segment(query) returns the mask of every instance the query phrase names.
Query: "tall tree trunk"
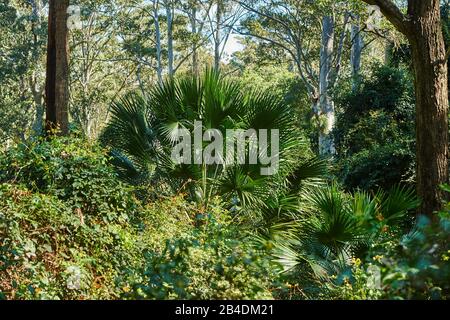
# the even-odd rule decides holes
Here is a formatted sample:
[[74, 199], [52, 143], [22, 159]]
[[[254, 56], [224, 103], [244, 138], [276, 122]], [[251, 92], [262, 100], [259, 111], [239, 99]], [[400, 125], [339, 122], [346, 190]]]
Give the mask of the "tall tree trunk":
[[[39, 83], [38, 71], [34, 71], [31, 77], [30, 85], [35, 105], [35, 117], [32, 128], [33, 128], [33, 134], [37, 136], [41, 135], [43, 133], [44, 125], [43, 124], [45, 111], [43, 101], [45, 86], [37, 84]], [[40, 0], [31, 0], [30, 3], [32, 8], [33, 24], [32, 22], [33, 42], [33, 61], [40, 61], [41, 55], [39, 45], [39, 38], [37, 29], [41, 22], [41, 15], [40, 13], [42, 4]]]
[[335, 109], [334, 104], [330, 96], [330, 89], [331, 85], [330, 80], [332, 68], [332, 60], [334, 48], [334, 22], [332, 16], [324, 16], [322, 23], [322, 36], [320, 58], [320, 72], [319, 91], [320, 99], [319, 97], [320, 111], [321, 115], [325, 121], [324, 125], [321, 129], [319, 136], [319, 153], [326, 156], [333, 155], [336, 153], [334, 142], [330, 132], [334, 129], [335, 119]]
[[68, 41], [67, 43], [68, 31], [67, 22], [68, 16], [67, 11], [69, 4], [69, 0], [51, 0], [49, 4], [48, 42], [47, 57], [46, 94], [46, 128], [47, 132], [53, 132], [57, 127], [62, 135], [67, 135], [69, 131], [68, 120], [68, 101], [69, 97], [68, 88], [68, 79], [69, 75], [68, 66]]
[[170, 78], [173, 78], [174, 72], [174, 60], [173, 39], [173, 5], [171, 0], [167, 0], [166, 3], [167, 26], [167, 33], [168, 55], [168, 74]]
[[198, 33], [197, 26], [197, 9], [194, 3], [191, 12], [191, 27], [192, 33], [195, 37], [195, 41], [193, 42], [192, 51], [192, 71], [193, 75], [198, 76], [199, 74], [199, 68], [197, 44], [197, 37]]
[[361, 29], [358, 22], [359, 22], [359, 17], [356, 18], [357, 22], [356, 23], [352, 25], [351, 30], [352, 48], [351, 46], [351, 65], [352, 75], [355, 80], [358, 76], [360, 71], [361, 65], [361, 60], [363, 45], [363, 41], [361, 33]]
[[159, 18], [159, 0], [154, 0], [153, 2], [154, 8], [153, 6], [154, 15], [155, 37], [156, 49], [157, 69], [157, 73], [158, 81], [161, 85], [163, 81], [162, 71], [163, 73], [162, 56], [162, 51], [161, 36]]
[[401, 32], [406, 35], [412, 48], [413, 62], [415, 73], [416, 110], [416, 125], [417, 191], [419, 196], [422, 200], [421, 213], [430, 215], [434, 212], [441, 209], [442, 205], [443, 194], [440, 190], [440, 185], [448, 182], [448, 93], [447, 88], [448, 84], [447, 63], [445, 45], [441, 25], [440, 0], [408, 0], [408, 14], [404, 15], [392, 0], [363, 0], [369, 4], [379, 6], [382, 12], [393, 25]]
[[413, 1], [410, 6], [409, 12], [413, 18], [410, 39], [415, 73], [416, 103], [417, 174], [417, 190], [422, 200], [422, 209], [424, 213], [430, 213], [441, 208], [442, 193], [439, 186], [448, 181], [448, 95], [447, 84], [448, 78], [445, 46], [440, 21], [439, 1]]
[[214, 66], [215, 70], [219, 70], [220, 68], [221, 54], [220, 50], [221, 40], [221, 32], [222, 8], [222, 4], [220, 0], [217, 1], [216, 18], [216, 26], [214, 44]]
[[35, 106], [36, 110], [35, 111], [35, 116], [32, 128], [33, 130], [33, 134], [37, 136], [41, 135], [43, 132], [43, 122], [45, 111], [45, 109], [43, 103], [43, 96], [44, 88], [37, 85], [37, 81], [35, 76], [34, 75], [31, 81], [31, 90], [33, 95], [33, 99]]

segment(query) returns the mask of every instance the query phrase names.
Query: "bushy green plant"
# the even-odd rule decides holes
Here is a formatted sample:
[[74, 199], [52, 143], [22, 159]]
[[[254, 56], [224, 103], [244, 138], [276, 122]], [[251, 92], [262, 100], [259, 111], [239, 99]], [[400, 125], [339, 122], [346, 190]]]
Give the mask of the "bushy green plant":
[[372, 298], [380, 294], [379, 290], [363, 287], [363, 272], [357, 268], [352, 269], [352, 261], [364, 261], [372, 247], [400, 237], [406, 228], [411, 217], [409, 213], [418, 207], [419, 202], [413, 191], [403, 187], [395, 187], [388, 192], [380, 191], [373, 195], [361, 191], [351, 195], [344, 192], [336, 185], [323, 187], [303, 196], [302, 213], [294, 221], [274, 226], [269, 237], [262, 237], [260, 241], [270, 247], [275, 260], [282, 265], [290, 283], [303, 286], [301, 298], [324, 298], [322, 296], [339, 294], [339, 288], [347, 283], [347, 297], [357, 298], [357, 292], [361, 293], [361, 299]]
[[119, 296], [113, 283], [123, 266], [136, 263], [140, 248], [135, 244], [138, 234], [137, 222], [139, 204], [134, 198], [128, 187], [117, 180], [114, 170], [107, 165], [109, 159], [101, 149], [82, 140], [73, 137], [69, 139], [63, 138], [54, 138], [21, 144], [8, 150], [0, 155], [0, 266], [0, 290], [6, 298], [25, 299], [58, 299], [115, 298]]
[[[347, 263], [340, 264], [338, 268], [327, 269], [327, 274], [314, 281], [310, 280], [318, 277], [312, 272], [306, 272], [298, 267], [288, 276], [292, 292], [296, 293], [296, 297], [304, 299], [337, 299], [356, 300], [379, 299], [449, 299], [450, 289], [450, 241], [450, 208], [448, 204], [441, 212], [431, 219], [425, 216], [420, 216], [410, 228], [404, 227], [411, 224], [404, 215], [399, 213], [418, 205], [412, 193], [406, 193], [400, 189], [394, 189], [391, 194], [382, 192], [378, 197], [385, 200], [373, 202], [362, 193], [354, 197], [358, 214], [370, 224], [364, 223], [364, 229], [372, 234], [371, 241], [364, 252], [354, 252], [349, 255]], [[288, 263], [299, 254], [290, 247], [291, 256], [286, 248], [278, 258], [284, 258], [280, 262]], [[295, 264], [303, 269], [311, 264], [304, 254], [304, 260]], [[380, 212], [374, 215], [370, 214], [373, 218], [367, 219], [367, 213]], [[299, 285], [303, 287], [300, 293], [295, 290]], [[450, 187], [444, 186], [445, 190], [450, 191]], [[385, 213], [380, 216], [381, 211]]]
[[321, 297], [336, 299], [391, 299], [411, 300], [450, 299], [450, 247], [449, 243], [450, 235], [450, 217], [448, 212], [441, 212], [437, 223], [424, 216], [419, 218], [414, 228], [408, 234], [401, 236], [386, 238], [373, 246], [369, 251], [365, 259], [353, 259], [353, 265], [338, 276], [334, 282], [324, 283], [321, 289]]
[[197, 217], [197, 223], [202, 224], [199, 228], [178, 238], [167, 240], [164, 250], [160, 252], [148, 252], [146, 256], [146, 267], [144, 271], [139, 273], [145, 275], [138, 281], [129, 285], [133, 289], [129, 294], [125, 294], [126, 298], [176, 299], [273, 299], [270, 289], [276, 280], [276, 267], [268, 258], [264, 250], [255, 248], [252, 244], [249, 235], [243, 235], [237, 228], [230, 225], [230, 221], [217, 221], [212, 215], [204, 214]]
[[[213, 200], [207, 208], [187, 200], [184, 195], [159, 199], [144, 205], [134, 198], [132, 189], [119, 181], [113, 168], [108, 166], [109, 160], [102, 149], [83, 140], [72, 138], [53, 138], [15, 147], [0, 155], [1, 184], [0, 191], [0, 298], [13, 299], [68, 299], [175, 298], [271, 298], [268, 289], [274, 278], [272, 264], [255, 248], [231, 220], [229, 211], [225, 209], [220, 201]], [[158, 281], [156, 287], [145, 283], [150, 275]], [[143, 285], [145, 290], [133, 291]]]
[[0, 182], [19, 184], [24, 186], [29, 190], [52, 195], [68, 204], [79, 215], [83, 215], [85, 219], [99, 218], [112, 221], [120, 215], [131, 216], [134, 209], [132, 191], [117, 179], [117, 175], [109, 164], [109, 159], [106, 152], [97, 145], [89, 143], [80, 138], [70, 137], [71, 138], [43, 139], [19, 144], [0, 155]]
[[414, 97], [411, 76], [408, 71], [388, 66], [374, 67], [371, 75], [362, 78], [356, 87], [345, 86], [336, 94], [337, 108], [337, 123], [334, 132], [338, 154], [335, 169], [337, 175], [343, 183], [347, 190], [362, 188], [366, 190], [388, 189], [401, 182], [410, 184], [414, 178], [414, 143], [415, 139], [414, 130]]
[[136, 235], [136, 231], [129, 222], [129, 218], [119, 213], [112, 213], [115, 219], [86, 219], [54, 196], [33, 192], [27, 189], [3, 183], [0, 187], [0, 202], [2, 208], [0, 218], [0, 291], [9, 298], [20, 299], [59, 299], [114, 298], [118, 296], [115, 291], [114, 280], [123, 265], [131, 264], [137, 259], [131, 255], [135, 253], [133, 241]]
[[383, 297], [391, 299], [450, 299], [450, 241], [450, 217], [448, 212], [441, 212], [438, 224], [434, 223], [424, 216], [420, 217], [415, 228], [408, 234], [403, 237], [398, 243], [393, 242], [388, 245], [384, 245], [384, 249], [378, 248], [373, 252], [379, 252], [377, 265], [381, 271], [382, 279], [381, 285], [383, 290]]

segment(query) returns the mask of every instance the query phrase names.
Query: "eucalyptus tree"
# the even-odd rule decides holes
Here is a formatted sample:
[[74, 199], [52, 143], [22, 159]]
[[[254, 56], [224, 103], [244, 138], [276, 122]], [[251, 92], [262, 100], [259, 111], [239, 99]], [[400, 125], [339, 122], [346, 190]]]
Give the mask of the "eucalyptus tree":
[[70, 75], [70, 114], [73, 120], [88, 138], [96, 138], [108, 117], [108, 109], [110, 102], [124, 90], [137, 87], [137, 82], [134, 76], [138, 68], [128, 56], [124, 54], [119, 35], [121, 30], [118, 26], [121, 22], [122, 5], [121, 1], [99, 0], [80, 0], [74, 3], [82, 9], [80, 20], [81, 24], [79, 28], [72, 29], [69, 38], [71, 48], [70, 57], [71, 62]]
[[[141, 0], [136, 0], [127, 7], [133, 8], [128, 16], [132, 16], [132, 22], [126, 21], [124, 16], [122, 23], [126, 28], [126, 34], [127, 50], [133, 53], [135, 60], [139, 60], [145, 67], [155, 69], [159, 84], [163, 84], [165, 75], [171, 78], [192, 58], [192, 63], [198, 70], [199, 60], [198, 54], [201, 47], [206, 48], [211, 38], [211, 34], [205, 27], [208, 22], [208, 17], [214, 2], [207, 0], [191, 0], [187, 1], [163, 0], [153, 0], [149, 3]], [[147, 28], [142, 28], [141, 21], [148, 21]]]
[[209, 10], [207, 16], [210, 34], [213, 46], [214, 58], [214, 67], [216, 70], [220, 70], [222, 60], [224, 56], [225, 50], [235, 25], [241, 20], [243, 12], [241, 7], [232, 0], [208, 0], [213, 2], [213, 10]]
[[199, 75], [200, 71], [199, 53], [199, 49], [207, 43], [209, 42], [209, 35], [205, 34], [205, 27], [207, 24], [207, 17], [209, 16], [213, 6], [214, 2], [209, 0], [187, 0], [182, 2], [180, 8], [186, 15], [188, 17], [190, 24], [190, 36], [192, 55], [192, 73], [197, 76]]
[[158, 80], [161, 84], [163, 80], [162, 75], [163, 71], [162, 54], [162, 48], [161, 33], [160, 28], [159, 11], [159, 7], [160, 1], [158, 0], [153, 0], [153, 17], [155, 32], [155, 40], [156, 52], [157, 66], [157, 70]]
[[155, 34], [155, 40], [157, 63], [157, 71], [159, 83], [162, 83], [163, 79], [163, 42], [163, 37], [161, 33], [161, 15], [160, 10], [164, 8], [165, 18], [166, 35], [167, 65], [167, 73], [169, 77], [174, 77], [174, 38], [173, 34], [174, 30], [175, 2], [174, 0], [152, 0], [153, 10], [153, 18]]
[[350, 62], [352, 73], [352, 75], [355, 79], [357, 77], [360, 71], [361, 67], [361, 63], [362, 53], [364, 45], [364, 41], [362, 35], [362, 29], [360, 23], [360, 15], [353, 15], [352, 17], [355, 21], [355, 23], [352, 23], [351, 30], [351, 57]]
[[0, 93], [0, 139], [7, 142], [13, 137], [19, 136], [23, 139], [29, 135], [37, 135], [42, 132], [44, 111], [45, 67], [44, 63], [47, 32], [47, 25], [44, 8], [46, 1], [38, 0], [18, 1], [3, 1], [0, 5], [0, 31], [2, 35], [0, 39]]
[[31, 21], [31, 28], [33, 36], [32, 47], [32, 60], [36, 63], [35, 68], [36, 70], [31, 74], [30, 85], [36, 110], [33, 128], [34, 134], [41, 134], [43, 129], [44, 105], [43, 101], [44, 95], [45, 84], [42, 80], [41, 71], [42, 66], [38, 62], [42, 60], [43, 52], [42, 48], [45, 36], [43, 30], [44, 20], [44, 1], [40, 0], [29, 0], [28, 2], [32, 9]]
[[[253, 1], [236, 1], [250, 13], [247, 18], [237, 30], [240, 34], [257, 38], [262, 41], [282, 48], [291, 58], [295, 63], [299, 75], [307, 87], [313, 110], [319, 126], [319, 147], [321, 155], [334, 155], [335, 149], [331, 133], [334, 126], [334, 104], [331, 93], [336, 84], [341, 71], [344, 46], [350, 21], [350, 12], [351, 6], [344, 3], [335, 3], [328, 1], [317, 2], [303, 1], [280, 1], [276, 0], [264, 1], [255, 0]], [[321, 34], [321, 41], [317, 42], [317, 35]]]
[[23, 45], [30, 40], [24, 31], [25, 22], [19, 18], [20, 11], [10, 1], [0, 2], [0, 28], [2, 36], [0, 38], [0, 140], [3, 145], [8, 145], [9, 141], [14, 137], [23, 135], [19, 132], [27, 127], [30, 121], [24, 121], [25, 117], [28, 118], [28, 104], [32, 102], [30, 98], [26, 93], [26, 81], [28, 65], [27, 55], [28, 47]]
[[168, 73], [169, 77], [173, 77], [174, 73], [174, 46], [173, 41], [174, 41], [173, 37], [174, 21], [174, 14], [175, 9], [174, 0], [164, 0], [164, 5], [166, 10], [167, 30], [167, 40], [168, 62]]

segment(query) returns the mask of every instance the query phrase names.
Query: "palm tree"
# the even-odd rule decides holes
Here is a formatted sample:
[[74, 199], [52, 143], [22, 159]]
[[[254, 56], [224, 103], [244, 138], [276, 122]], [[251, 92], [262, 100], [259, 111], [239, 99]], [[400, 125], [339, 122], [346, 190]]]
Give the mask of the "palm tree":
[[[285, 271], [289, 271], [305, 263], [310, 266], [317, 276], [335, 274], [347, 267], [351, 258], [357, 256], [364, 258], [365, 249], [370, 245], [382, 243], [384, 239], [389, 239], [397, 232], [402, 235], [401, 225], [406, 218], [421, 204], [413, 190], [403, 187], [397, 186], [388, 192], [380, 191], [372, 196], [364, 192], [357, 192], [353, 195], [344, 194], [335, 183], [321, 188], [310, 189], [307, 193], [302, 195], [302, 201], [301, 214], [297, 216], [290, 222], [274, 226], [271, 231], [270, 239], [274, 242], [274, 257], [283, 266]], [[259, 241], [267, 241], [268, 237], [260, 238]]]
[[[298, 128], [294, 110], [279, 99], [267, 92], [257, 92], [243, 93], [237, 84], [224, 78], [217, 72], [207, 71], [204, 76], [178, 79], [169, 79], [161, 85], [151, 89], [145, 96], [135, 93], [128, 94], [111, 106], [112, 118], [102, 136], [102, 141], [111, 148], [114, 162], [122, 177], [134, 183], [149, 182], [153, 184], [164, 185], [174, 191], [187, 191], [193, 199], [207, 203], [212, 196], [221, 195], [234, 210], [247, 210], [264, 209], [266, 213], [275, 211], [280, 197], [290, 192], [296, 192], [305, 181], [314, 181], [325, 173], [326, 165], [324, 161], [319, 159], [311, 159], [308, 152], [308, 143]], [[269, 176], [261, 175], [261, 164], [208, 165], [188, 164], [179, 165], [173, 162], [170, 156], [174, 146], [178, 141], [177, 133], [181, 129], [194, 130], [195, 121], [202, 120], [203, 130], [218, 129], [225, 137], [228, 129], [256, 129], [279, 130], [279, 169], [276, 174]]]

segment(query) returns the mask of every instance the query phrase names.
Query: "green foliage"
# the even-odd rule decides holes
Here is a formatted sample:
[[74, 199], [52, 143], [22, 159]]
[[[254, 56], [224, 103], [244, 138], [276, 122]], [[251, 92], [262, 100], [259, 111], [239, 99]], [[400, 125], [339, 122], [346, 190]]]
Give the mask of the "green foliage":
[[118, 296], [114, 291], [113, 280], [122, 265], [127, 264], [130, 259], [129, 244], [133, 229], [124, 227], [126, 222], [118, 219], [106, 223], [100, 220], [84, 221], [83, 216], [77, 214], [54, 196], [34, 193], [29, 190], [2, 183], [0, 190], [0, 195], [2, 211], [0, 217], [0, 291], [9, 299], [70, 299], [113, 298]]
[[125, 296], [134, 298], [177, 299], [271, 299], [270, 287], [276, 279], [275, 265], [269, 261], [264, 251], [255, 249], [249, 241], [249, 235], [243, 235], [239, 229], [229, 225], [229, 221], [219, 222], [211, 215], [200, 215], [197, 221], [201, 226], [189, 233], [185, 234], [180, 238], [175, 238], [167, 241], [164, 250], [159, 253], [150, 253], [146, 255], [146, 267], [142, 281], [133, 285], [133, 292]]
[[400, 182], [412, 182], [414, 169], [414, 102], [411, 84], [411, 80], [405, 71], [386, 66], [374, 68], [372, 76], [361, 80], [360, 84], [354, 90], [344, 86], [342, 94], [338, 94], [338, 110], [337, 125], [334, 131], [338, 153], [338, 163], [336, 167], [336, 172], [347, 189], [362, 188], [366, 190], [374, 190], [380, 187], [387, 189]]
[[[0, 296], [9, 299], [71, 299], [172, 298], [176, 297], [195, 298], [271, 298], [269, 288], [276, 277], [272, 265], [262, 251], [253, 247], [250, 236], [245, 236], [241, 229], [233, 225], [230, 214], [219, 201], [213, 199], [208, 209], [189, 202], [182, 196], [163, 199], [144, 205], [134, 198], [132, 190], [119, 181], [113, 169], [108, 166], [108, 158], [101, 148], [74, 137], [66, 138], [54, 138], [17, 146], [0, 155], [1, 180], [0, 189]], [[160, 287], [145, 282], [155, 278]]]
[[333, 277], [332, 281], [325, 282], [322, 287], [318, 297], [320, 299], [358, 300], [373, 300], [382, 299], [384, 293], [378, 285], [378, 269], [371, 264], [366, 265], [362, 265], [360, 259], [353, 259], [350, 266], [338, 276]]
[[116, 173], [108, 165], [108, 158], [103, 150], [78, 138], [71, 137], [61, 139], [39, 140], [28, 143], [22, 143], [10, 149], [0, 156], [0, 181], [23, 185], [34, 192], [49, 194], [63, 201], [74, 210], [79, 210], [88, 219], [100, 217], [106, 221], [114, 219], [123, 215], [132, 215], [133, 209], [133, 199], [129, 189], [123, 184], [117, 181]]
[[[262, 208], [267, 209], [267, 203], [284, 194], [291, 183], [300, 183], [301, 175], [294, 182], [289, 178], [311, 157], [306, 140], [301, 134], [293, 107], [275, 95], [257, 90], [244, 93], [236, 82], [228, 80], [216, 72], [208, 71], [200, 78], [193, 77], [171, 80], [150, 90], [147, 97], [143, 97], [138, 94], [131, 94], [112, 104], [112, 118], [103, 135], [102, 139], [107, 146], [111, 148], [114, 162], [121, 176], [130, 182], [137, 183], [147, 182], [153, 185], [168, 187], [174, 192], [179, 191], [187, 192], [193, 200], [206, 204], [214, 195], [222, 196], [228, 206], [253, 215]], [[178, 142], [177, 129], [188, 129], [192, 134], [196, 120], [203, 120], [203, 130], [218, 129], [226, 139], [227, 129], [257, 130], [262, 129], [278, 129], [280, 133], [279, 166], [278, 172], [270, 177], [260, 174], [261, 164], [233, 165], [225, 166], [221, 164], [205, 165], [176, 165], [171, 158], [172, 149]], [[316, 171], [319, 177], [323, 172]]]
[[[247, 61], [244, 70], [236, 77], [244, 91], [250, 92], [254, 91], [263, 92], [269, 92], [283, 100], [285, 104], [289, 105], [293, 113], [295, 113], [298, 125], [302, 130], [313, 141], [315, 141], [316, 131], [311, 125], [311, 119], [312, 115], [311, 102], [308, 96], [308, 92], [306, 87], [300, 78], [292, 71], [292, 67], [282, 62], [275, 64], [272, 58], [269, 62], [259, 63], [252, 61]], [[239, 53], [238, 57], [242, 57], [242, 59], [252, 59], [248, 56], [252, 53], [252, 47], [248, 44], [249, 47]], [[261, 54], [254, 58], [261, 58]], [[240, 64], [239, 61], [234, 61], [234, 63]]]
[[391, 299], [450, 299], [450, 285], [448, 281], [450, 277], [450, 217], [448, 205], [446, 210], [440, 213], [435, 222], [424, 216], [420, 217], [411, 232], [403, 236], [399, 242], [393, 241], [374, 248], [372, 252], [379, 253], [375, 264], [381, 269], [383, 297]]
[[43, 87], [41, 83], [43, 71], [42, 57], [45, 51], [44, 40], [48, 24], [32, 13], [29, 5], [22, 1], [8, 0], [0, 3], [0, 31], [2, 35], [0, 39], [0, 138], [1, 144], [11, 142], [11, 140], [28, 136], [30, 128], [39, 122], [36, 118], [37, 111], [42, 111], [42, 93]]
[[[368, 245], [365, 250], [348, 251], [345, 259], [337, 259], [319, 264], [316, 255], [308, 254], [307, 248], [301, 241], [286, 243], [286, 233], [278, 233], [279, 237], [275, 239], [274, 252], [279, 261], [291, 270], [286, 277], [291, 284], [289, 294], [302, 299], [335, 299], [356, 300], [379, 299], [448, 299], [450, 292], [449, 282], [450, 272], [450, 209], [449, 204], [431, 220], [427, 217], [421, 216], [409, 227], [407, 212], [419, 206], [417, 199], [411, 191], [397, 187], [390, 192], [380, 192], [372, 198], [364, 193], [357, 193], [349, 203], [354, 215], [365, 231]], [[313, 197], [323, 199], [317, 203], [321, 209], [326, 208], [330, 212], [332, 202], [340, 206], [333, 207], [337, 213], [336, 207], [343, 207], [342, 196], [332, 194], [332, 189]], [[450, 191], [450, 187], [443, 186], [444, 190]], [[348, 225], [342, 222], [342, 226]]]
[[137, 230], [132, 222], [138, 217], [136, 212], [138, 205], [129, 189], [118, 181], [113, 170], [106, 165], [108, 160], [100, 149], [76, 138], [37, 141], [12, 148], [0, 156], [0, 174], [2, 183], [0, 187], [0, 269], [0, 291], [9, 298], [20, 299], [59, 299], [114, 298], [119, 295], [115, 292], [114, 280], [123, 266], [136, 263], [136, 240]]
[[[420, 202], [410, 187], [414, 182], [414, 102], [410, 47], [384, 24], [376, 34], [361, 28], [370, 50], [363, 50], [361, 75], [341, 81], [350, 71], [348, 26], [367, 22], [367, 6], [362, 2], [276, 0], [222, 1], [222, 30], [213, 24], [216, 0], [174, 1], [74, 0], [72, 4], [81, 6], [82, 29], [70, 31], [70, 114], [73, 125], [91, 139], [102, 133], [99, 145], [76, 136], [39, 138], [43, 126], [47, 27], [47, 0], [3, 0], [0, 4], [0, 150], [0, 299], [419, 299], [450, 299], [450, 203], [437, 216], [417, 217], [413, 214]], [[195, 120], [203, 120], [203, 130], [218, 129], [224, 136], [227, 129], [280, 129], [280, 170], [274, 176], [262, 176], [259, 165], [175, 165], [169, 156], [178, 140], [177, 129], [193, 130]], [[337, 149], [334, 171], [329, 172], [329, 161], [313, 156], [317, 148], [317, 134], [327, 125], [325, 115], [313, 115], [312, 105], [318, 103], [323, 63], [320, 36], [324, 29], [320, 19], [331, 14], [336, 22], [333, 31], [336, 46], [330, 72], [328, 92], [336, 107], [337, 126], [333, 133]], [[220, 65], [223, 73], [208, 71], [202, 76], [190, 76], [214, 61], [209, 45], [218, 41], [223, 61], [236, 31], [243, 49], [234, 53], [229, 62]], [[447, 49], [450, 37], [449, 2], [441, 5], [442, 26]], [[173, 11], [174, 52], [170, 52], [166, 8]], [[159, 84], [158, 73], [167, 74], [170, 53], [174, 53], [174, 76]], [[384, 51], [388, 51], [389, 66], [368, 66], [382, 60]], [[161, 53], [156, 48], [156, 28], [160, 30]], [[394, 46], [377, 39], [382, 32]]]
[[[331, 295], [345, 289], [340, 287], [345, 284], [350, 284], [349, 280], [358, 282], [359, 290], [372, 290], [363, 286], [363, 271], [354, 269], [360, 278], [355, 280], [352, 271], [352, 261], [365, 258], [373, 246], [399, 238], [403, 233], [405, 221], [410, 219], [409, 213], [418, 207], [419, 201], [411, 190], [395, 186], [390, 192], [379, 191], [374, 197], [364, 192], [358, 192], [353, 195], [343, 193], [336, 185], [317, 189], [303, 197], [302, 214], [292, 222], [273, 227], [269, 236], [259, 240], [273, 248], [272, 254], [275, 260], [281, 263], [291, 282], [302, 286], [307, 297], [313, 296], [317, 298], [327, 294]], [[373, 293], [365, 292], [367, 299]], [[314, 277], [318, 282], [311, 281]], [[347, 282], [343, 280], [348, 278]]]
[[[258, 235], [254, 228], [246, 228], [236, 217], [233, 210], [224, 209], [223, 198], [213, 197], [207, 206], [187, 200], [185, 196], [163, 197], [144, 205], [134, 197], [134, 189], [120, 182], [104, 150], [76, 137], [42, 140], [16, 146], [0, 154], [0, 293], [3, 298], [14, 299], [255, 299], [290, 298], [310, 299], [447, 298], [449, 269], [449, 207], [440, 214], [441, 223], [433, 224], [421, 217], [411, 232], [407, 231], [414, 222], [409, 213], [420, 204], [413, 192], [405, 187], [395, 187], [388, 192], [380, 191], [374, 194], [362, 191], [351, 194], [345, 193], [335, 184], [328, 186], [310, 179], [325, 169], [326, 162], [313, 159], [298, 167], [289, 179], [292, 183], [283, 194], [267, 203], [263, 213], [267, 220], [268, 236]], [[313, 188], [305, 188], [300, 185], [312, 183]]]

